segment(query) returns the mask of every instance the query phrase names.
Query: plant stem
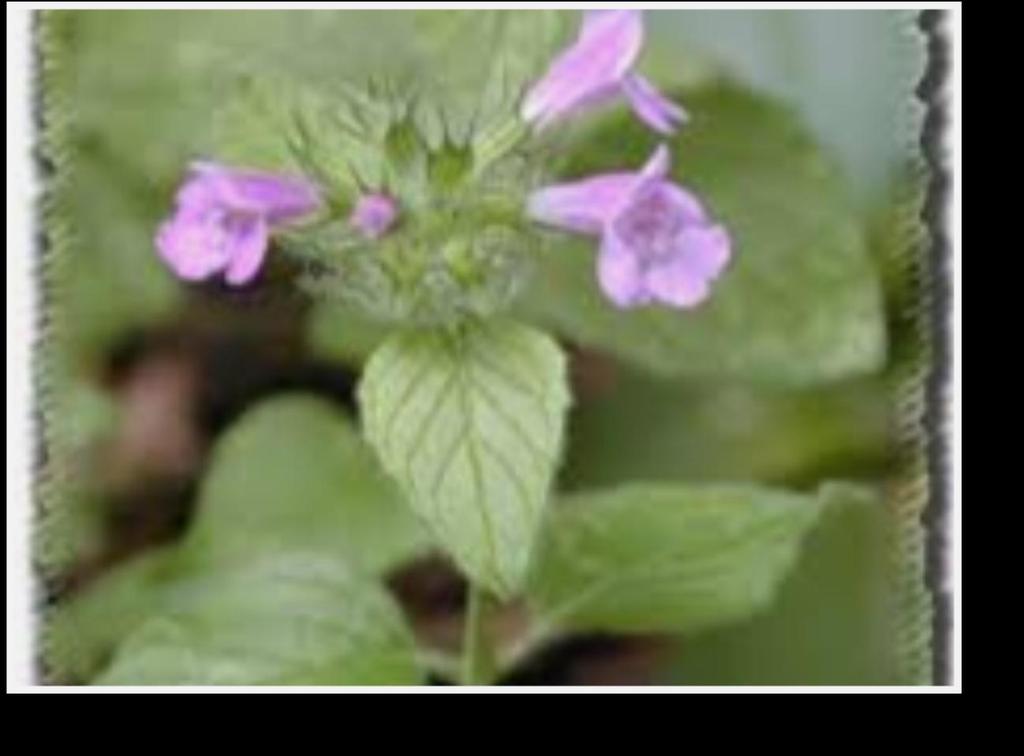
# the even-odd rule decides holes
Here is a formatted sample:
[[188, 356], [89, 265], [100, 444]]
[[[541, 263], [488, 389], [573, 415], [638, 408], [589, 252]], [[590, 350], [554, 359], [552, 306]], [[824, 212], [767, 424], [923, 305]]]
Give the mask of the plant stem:
[[484, 685], [489, 683], [493, 669], [493, 656], [484, 622], [485, 618], [486, 598], [482, 589], [474, 583], [470, 583], [464, 625], [464, 635], [462, 657], [461, 681], [463, 685]]
[[420, 649], [417, 654], [420, 667], [448, 682], [454, 682], [459, 680], [461, 672], [461, 659], [456, 655], [432, 649]]
[[547, 646], [551, 642], [557, 640], [560, 636], [559, 632], [552, 626], [547, 624], [537, 624], [530, 627], [525, 634], [512, 644], [498, 653], [497, 669], [503, 674], [515, 669]]

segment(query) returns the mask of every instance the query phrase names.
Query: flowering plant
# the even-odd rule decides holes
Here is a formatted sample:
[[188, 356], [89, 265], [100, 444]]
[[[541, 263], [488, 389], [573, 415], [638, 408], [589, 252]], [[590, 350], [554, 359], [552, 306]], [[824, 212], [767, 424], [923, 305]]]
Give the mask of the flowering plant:
[[[147, 200], [122, 270], [128, 281], [95, 298], [98, 312], [127, 310], [151, 284], [172, 304], [150, 318], [171, 330], [171, 352], [211, 338], [202, 323], [212, 310], [244, 336], [245, 350], [214, 340], [201, 362], [174, 375], [186, 387], [211, 363], [256, 406], [239, 419], [212, 398], [216, 443], [192, 450], [196, 505], [174, 540], [116, 568], [59, 609], [48, 633], [49, 662], [63, 677], [103, 683], [364, 684], [515, 681], [569, 640], [586, 636], [695, 638], [736, 627], [776, 605], [787, 580], [828, 544], [835, 511], [876, 534], [877, 489], [862, 482], [885, 467], [884, 393], [876, 375], [888, 358], [881, 289], [836, 172], [789, 111], [714, 69], [695, 66], [679, 78], [649, 54], [650, 18], [626, 8], [573, 14], [553, 11], [378, 14], [284, 14], [296, 28], [234, 26], [216, 15], [192, 24], [184, 52], [153, 32], [154, 65], [167, 65], [174, 98], [141, 109], [105, 142], [87, 129], [90, 108], [81, 108], [78, 175], [124, 151], [144, 169], [133, 185]], [[450, 585], [457, 632], [421, 617], [407, 583], [439, 572]], [[274, 363], [315, 354], [301, 369], [255, 386], [250, 351]], [[174, 404], [144, 419], [168, 437], [191, 413]], [[90, 241], [95, 250], [120, 249], [114, 234]], [[321, 395], [262, 398], [296, 386]], [[103, 180], [84, 181], [102, 200]], [[161, 456], [143, 444], [134, 459]], [[81, 65], [83, 81], [103, 65]], [[91, 214], [84, 188], [78, 213]]]
[[[515, 325], [486, 320], [509, 305], [513, 297], [495, 296], [526, 285], [505, 258], [516, 260], [530, 244], [530, 220], [602, 238], [596, 276], [610, 303], [622, 309], [658, 303], [682, 309], [699, 305], [730, 258], [728, 231], [709, 219], [699, 200], [667, 178], [671, 154], [663, 144], [639, 173], [612, 172], [561, 185], [533, 187], [534, 172], [502, 169], [529, 146], [530, 135], [608, 100], [624, 95], [642, 121], [658, 132], [672, 134], [684, 111], [631, 70], [642, 46], [643, 28], [640, 11], [588, 11], [578, 37], [527, 90], [517, 113], [496, 109], [491, 128], [461, 143], [447, 133], [435, 148], [412, 101], [401, 106], [367, 97], [356, 120], [367, 125], [375, 109], [384, 129], [354, 128], [352, 140], [378, 167], [376, 184], [351, 169], [344, 182], [316, 167], [308, 177], [260, 173], [244, 168], [199, 163], [179, 193], [173, 217], [161, 227], [155, 243], [161, 255], [182, 278], [192, 280], [222, 273], [230, 286], [250, 283], [264, 260], [272, 231], [327, 208], [350, 208], [340, 216], [327, 212], [319, 227], [348, 226], [352, 245], [327, 246], [318, 258], [330, 261], [336, 291], [362, 302], [394, 301], [391, 318], [445, 327], [389, 340], [369, 362], [360, 391], [366, 434], [415, 509], [474, 584], [507, 598], [522, 589], [558, 455], [568, 400], [561, 352], [544, 334]], [[524, 354], [523, 374], [508, 387], [524, 384], [525, 396], [501, 395], [483, 370], [513, 376]], [[302, 163], [314, 166], [318, 144], [302, 145]], [[290, 243], [302, 256], [307, 240], [299, 227]], [[362, 275], [349, 274], [346, 257], [362, 260]], [[406, 363], [414, 376], [396, 386], [393, 380]], [[372, 281], [391, 281], [389, 290], [375, 290]], [[495, 192], [493, 174], [502, 177]], [[430, 170], [440, 162], [451, 168]]]

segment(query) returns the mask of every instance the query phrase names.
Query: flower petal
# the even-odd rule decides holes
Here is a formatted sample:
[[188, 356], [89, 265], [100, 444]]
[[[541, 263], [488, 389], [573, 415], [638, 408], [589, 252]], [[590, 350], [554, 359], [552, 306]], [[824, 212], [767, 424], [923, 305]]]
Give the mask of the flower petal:
[[552, 226], [584, 234], [600, 234], [609, 221], [614, 218], [622, 204], [628, 197], [636, 181], [636, 175], [628, 173], [611, 173], [597, 176], [575, 182], [554, 185], [542, 188], [532, 193], [527, 202], [527, 213], [533, 220]]
[[546, 73], [528, 92], [521, 109], [521, 117], [541, 128], [578, 108], [593, 98], [595, 92], [602, 92], [619, 83], [635, 62], [643, 43], [643, 27], [641, 13], [634, 11], [606, 11], [587, 17], [576, 42], [555, 59]]
[[176, 215], [188, 217], [200, 217], [206, 214], [210, 208], [215, 207], [220, 204], [219, 194], [216, 188], [205, 176], [193, 172], [179, 188], [175, 197]]
[[673, 307], [682, 308], [690, 308], [696, 306], [706, 298], [709, 292], [707, 279], [702, 272], [682, 256], [659, 266], [650, 268], [644, 275], [644, 287], [649, 291], [653, 298]]
[[664, 181], [668, 174], [671, 162], [671, 153], [667, 146], [662, 143], [654, 151], [640, 171], [632, 175], [632, 180], [617, 209], [621, 211], [626, 210], [629, 206], [638, 196], [658, 187], [657, 191], [661, 192], [661, 187], [667, 187], [674, 186]]
[[667, 176], [671, 162], [671, 156], [670, 149], [663, 143], [657, 147], [643, 167], [640, 172], [641, 178], [646, 181], [657, 179], [662, 179]]
[[700, 199], [692, 192], [680, 186], [669, 181], [664, 181], [659, 185], [658, 190], [673, 206], [675, 210], [687, 224], [704, 225], [708, 223], [706, 211]]
[[731, 246], [729, 236], [724, 227], [717, 225], [707, 226], [691, 226], [682, 231], [677, 239], [678, 251], [670, 261], [650, 269], [645, 275], [645, 287], [659, 300], [674, 307], [687, 308], [695, 306], [706, 298], [710, 290], [709, 284], [722, 273], [731, 256]]
[[[583, 11], [583, 18], [578, 37], [582, 38], [601, 29], [603, 24], [613, 21], [608, 17], [617, 15], [621, 17], [615, 21], [620, 24], [629, 23], [642, 24], [642, 11], [634, 10], [610, 9], [591, 9]], [[621, 18], [628, 15], [634, 17], [629, 19]]]
[[688, 115], [680, 106], [665, 97], [645, 78], [634, 73], [624, 78], [621, 88], [636, 115], [655, 131], [667, 135], [673, 134], [678, 126], [686, 121]]
[[630, 249], [622, 243], [616, 234], [609, 232], [604, 235], [597, 261], [597, 276], [599, 284], [606, 297], [619, 308], [629, 308], [645, 303], [649, 298], [644, 282], [644, 278], [636, 258]]
[[717, 278], [725, 268], [731, 258], [731, 241], [728, 233], [722, 225], [687, 228], [680, 236], [680, 242], [687, 260], [691, 267], [709, 280]]
[[241, 212], [264, 214], [271, 225], [290, 221], [317, 210], [321, 204], [321, 198], [315, 185], [298, 177], [236, 169], [214, 163], [193, 163], [192, 169], [199, 178], [206, 181], [222, 203]]
[[228, 238], [226, 242], [227, 251], [230, 258], [225, 277], [226, 282], [235, 286], [244, 285], [253, 279], [261, 268], [269, 242], [268, 227], [266, 220], [257, 214], [249, 216], [233, 218], [227, 225]]
[[178, 277], [191, 281], [203, 280], [220, 271], [228, 264], [229, 258], [225, 250], [223, 236], [215, 218], [197, 216], [191, 211], [187, 213], [180, 212], [159, 227], [156, 237], [156, 245], [159, 255]]

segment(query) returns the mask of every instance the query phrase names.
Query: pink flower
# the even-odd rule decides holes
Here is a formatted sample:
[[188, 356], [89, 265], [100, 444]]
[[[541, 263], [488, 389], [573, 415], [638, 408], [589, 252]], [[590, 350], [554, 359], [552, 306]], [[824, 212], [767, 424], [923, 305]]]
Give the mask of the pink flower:
[[620, 96], [625, 96], [636, 114], [653, 129], [664, 134], [670, 134], [687, 118], [683, 109], [660, 94], [650, 82], [631, 71], [642, 47], [644, 33], [641, 12], [632, 10], [587, 11], [577, 40], [554, 61], [545, 74], [528, 92], [521, 107], [521, 118], [540, 129], [561, 118], [603, 103]]
[[261, 268], [269, 242], [269, 234], [275, 228], [301, 218], [319, 208], [321, 200], [315, 187], [303, 179], [231, 168], [212, 163], [195, 163], [187, 180], [177, 192], [175, 214], [160, 226], [155, 241], [160, 256], [178, 277], [191, 281], [202, 280], [222, 272], [229, 285], [244, 285], [253, 279]]
[[389, 230], [397, 219], [398, 211], [398, 206], [393, 198], [383, 193], [371, 193], [361, 196], [358, 200], [349, 218], [349, 223], [363, 234], [368, 239], [377, 239]]
[[662, 144], [639, 173], [604, 174], [575, 182], [542, 188], [530, 196], [527, 213], [536, 221], [582, 234], [600, 236], [601, 242], [597, 268], [598, 281], [605, 295], [619, 308], [629, 308], [659, 302], [678, 308], [692, 308], [708, 297], [711, 282], [720, 275], [731, 257], [731, 241], [724, 227], [711, 221], [697, 198], [689, 192], [667, 179], [670, 158], [668, 149]]

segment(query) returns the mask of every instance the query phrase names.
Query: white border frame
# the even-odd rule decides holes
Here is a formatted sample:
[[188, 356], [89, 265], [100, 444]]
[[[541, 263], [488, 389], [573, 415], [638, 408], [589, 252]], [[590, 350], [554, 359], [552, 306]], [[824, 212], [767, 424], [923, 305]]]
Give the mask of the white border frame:
[[[7, 551], [7, 692], [80, 693], [134, 692], [277, 692], [304, 693], [413, 691], [418, 693], [619, 692], [655, 693], [660, 692], [734, 693], [745, 692], [961, 692], [961, 329], [961, 21], [961, 3], [919, 3], [869, 2], [799, 3], [786, 2], [658, 3], [656, 8], [764, 9], [768, 8], [817, 9], [940, 9], [948, 12], [949, 75], [944, 96], [949, 116], [943, 147], [951, 177], [945, 222], [950, 248], [951, 291], [949, 384], [946, 388], [949, 480], [948, 553], [943, 561], [945, 586], [949, 594], [949, 685], [929, 687], [773, 687], [743, 687], [461, 688], [456, 687], [370, 688], [266, 687], [89, 688], [33, 685], [35, 617], [29, 563], [31, 489], [35, 435], [31, 413], [33, 408], [31, 367], [39, 302], [34, 267], [34, 206], [38, 191], [32, 165], [33, 125], [31, 119], [31, 11], [52, 8], [288, 8], [467, 8], [469, 3], [209, 3], [181, 2], [125, 3], [103, 2], [87, 3], [31, 2], [7, 5]], [[541, 7], [621, 7], [622, 3], [494, 3], [475, 3], [471, 7]]]

